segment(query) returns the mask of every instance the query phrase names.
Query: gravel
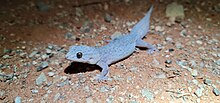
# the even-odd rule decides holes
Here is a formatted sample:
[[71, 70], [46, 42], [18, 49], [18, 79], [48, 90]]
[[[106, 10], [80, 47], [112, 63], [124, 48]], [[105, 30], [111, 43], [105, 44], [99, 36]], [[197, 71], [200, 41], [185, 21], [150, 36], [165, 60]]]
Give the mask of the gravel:
[[62, 96], [61, 95], [60, 93], [57, 93], [54, 97], [53, 101], [56, 102], [58, 101], [56, 100], [60, 100], [58, 99]]
[[45, 82], [47, 82], [47, 79], [44, 73], [42, 71], [41, 74], [37, 77], [36, 82], [35, 80], [36, 85], [40, 86], [41, 85]]
[[110, 23], [112, 19], [111, 15], [109, 13], [105, 13], [104, 19], [106, 23], [107, 22]]
[[173, 23], [174, 22], [178, 19], [179, 16], [181, 19], [184, 19], [185, 16], [184, 11], [183, 5], [178, 4], [175, 2], [172, 3], [167, 5], [166, 10], [166, 17], [169, 17], [171, 22]]
[[43, 2], [42, 1], [38, 1], [36, 4], [37, 9], [40, 11], [45, 12], [49, 10], [49, 6]]
[[36, 89], [34, 89], [30, 91], [34, 94], [37, 94], [38, 92], [38, 90]]
[[49, 72], [47, 73], [49, 77], [53, 77], [55, 73], [53, 72]]
[[18, 96], [16, 97], [14, 102], [17, 103], [22, 103], [21, 99], [22, 98]]
[[44, 61], [39, 64], [41, 65], [36, 68], [38, 72], [48, 67], [49, 65], [50, 64], [46, 61]]
[[210, 86], [212, 82], [213, 81], [209, 79], [205, 79], [204, 82], [206, 84]]
[[199, 88], [195, 91], [195, 95], [198, 97], [200, 97], [204, 94], [203, 93], [204, 88]]
[[73, 40], [77, 38], [72, 34], [74, 33], [68, 32], [64, 34], [65, 38], [65, 39], [69, 39]]
[[142, 96], [147, 98], [149, 100], [153, 100], [154, 98], [154, 94], [147, 89], [145, 88], [141, 90], [141, 92]]
[[122, 36], [122, 33], [118, 31], [114, 32], [111, 36], [111, 40], [112, 40], [121, 36]]
[[167, 64], [171, 64], [172, 62], [172, 60], [166, 60], [165, 63]]
[[109, 86], [103, 86], [98, 90], [101, 92], [108, 92], [110, 90]]
[[198, 76], [198, 71], [195, 69], [194, 68], [191, 72], [191, 75], [194, 77]]
[[166, 74], [163, 72], [159, 72], [161, 73], [157, 73], [154, 77], [155, 78], [162, 79], [166, 78]]
[[68, 103], [76, 103], [76, 101], [74, 100], [69, 100]]
[[30, 53], [29, 58], [31, 58], [35, 56], [35, 55], [39, 53], [39, 51], [32, 51], [34, 52]]
[[214, 87], [213, 92], [216, 96], [219, 96], [220, 95], [220, 91], [216, 88], [215, 89]]
[[88, 97], [87, 99], [86, 97], [86, 103], [94, 103], [92, 97]]
[[106, 103], [114, 103], [114, 98], [111, 94], [106, 100]]

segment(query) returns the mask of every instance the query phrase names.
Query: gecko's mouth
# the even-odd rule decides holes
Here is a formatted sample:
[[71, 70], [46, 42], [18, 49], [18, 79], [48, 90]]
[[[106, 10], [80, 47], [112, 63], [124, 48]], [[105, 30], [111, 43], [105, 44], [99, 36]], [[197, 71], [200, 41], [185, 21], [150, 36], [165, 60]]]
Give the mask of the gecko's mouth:
[[68, 60], [70, 60], [74, 61], [74, 59], [70, 56], [66, 55], [66, 57], [64, 57]]
[[71, 60], [73, 62], [79, 62], [84, 63], [88, 63], [88, 62], [82, 59], [78, 59], [66, 56], [67, 61], [68, 60]]

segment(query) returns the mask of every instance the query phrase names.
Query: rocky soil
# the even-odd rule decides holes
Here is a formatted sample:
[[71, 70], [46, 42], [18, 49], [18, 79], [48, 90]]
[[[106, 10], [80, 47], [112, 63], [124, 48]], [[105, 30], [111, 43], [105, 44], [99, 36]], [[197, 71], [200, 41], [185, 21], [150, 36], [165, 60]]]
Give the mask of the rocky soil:
[[79, 0], [0, 0], [0, 60], [0, 103], [27, 103], [31, 102], [38, 103], [98, 103], [144, 103], [149, 102], [158, 103], [162, 102], [173, 103], [220, 103], [220, 5], [220, 0], [214, 0], [207, 1], [201, 0], [176, 0], [177, 2], [170, 0], [160, 0], [154, 1], [154, 9], [151, 18], [151, 24], [150, 31], [144, 40], [154, 45], [160, 51], [151, 55], [146, 54], [146, 50], [137, 49], [131, 56], [110, 66], [109, 81], [98, 82], [94, 80], [94, 76], [100, 72], [100, 67], [82, 63], [75, 63], [65, 59], [69, 46], [74, 45], [102, 46], [108, 44], [104, 41], [129, 32], [132, 28], [144, 15], [152, 4], [152, 1], [142, 0], [83, 0], [83, 2]]

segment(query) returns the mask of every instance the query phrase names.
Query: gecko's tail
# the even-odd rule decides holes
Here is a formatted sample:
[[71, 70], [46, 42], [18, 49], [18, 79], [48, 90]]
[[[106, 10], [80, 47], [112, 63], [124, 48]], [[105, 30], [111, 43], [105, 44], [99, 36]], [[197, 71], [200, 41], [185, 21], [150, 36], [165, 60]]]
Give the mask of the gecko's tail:
[[138, 38], [142, 38], [148, 33], [149, 29], [150, 21], [150, 17], [153, 10], [153, 5], [152, 5], [147, 13], [144, 18], [141, 19], [132, 29], [130, 33], [137, 36]]

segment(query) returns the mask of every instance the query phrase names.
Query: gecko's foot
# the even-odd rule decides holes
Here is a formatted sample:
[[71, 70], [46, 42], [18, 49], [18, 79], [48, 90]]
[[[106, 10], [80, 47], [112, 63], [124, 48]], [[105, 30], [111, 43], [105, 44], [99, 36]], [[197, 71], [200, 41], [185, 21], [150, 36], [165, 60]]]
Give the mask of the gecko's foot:
[[159, 50], [155, 48], [151, 48], [147, 50], [147, 54], [153, 54], [154, 52], [158, 52]]
[[97, 75], [95, 78], [95, 80], [99, 81], [97, 82], [106, 81], [110, 79], [106, 76]]

